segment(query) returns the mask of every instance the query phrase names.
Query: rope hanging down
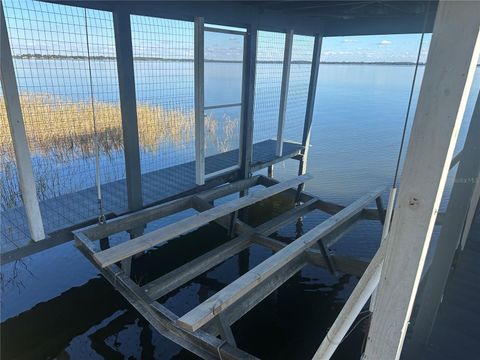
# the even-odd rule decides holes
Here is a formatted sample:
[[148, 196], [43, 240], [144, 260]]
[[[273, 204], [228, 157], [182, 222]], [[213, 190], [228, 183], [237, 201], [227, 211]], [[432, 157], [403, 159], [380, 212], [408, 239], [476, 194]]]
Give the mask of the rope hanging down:
[[89, 40], [88, 28], [87, 13], [86, 7], [84, 10], [85, 26], [86, 40], [87, 54], [89, 77], [90, 95], [92, 112], [94, 135], [95, 162], [95, 180], [97, 192], [97, 200], [99, 212], [98, 222], [102, 224], [106, 222], [103, 206], [101, 187], [100, 176], [100, 152], [98, 135], [96, 123], [96, 116], [94, 100], [93, 91], [93, 79], [92, 75], [91, 62]]

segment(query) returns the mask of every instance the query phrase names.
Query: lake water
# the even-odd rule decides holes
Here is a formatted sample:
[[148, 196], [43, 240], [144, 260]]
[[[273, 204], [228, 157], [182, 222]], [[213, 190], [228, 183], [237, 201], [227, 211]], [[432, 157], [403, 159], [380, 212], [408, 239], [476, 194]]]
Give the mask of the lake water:
[[[68, 359], [135, 358], [187, 359], [195, 356], [157, 334], [146, 323], [98, 273], [92, 265], [69, 243], [27, 258], [22, 262], [2, 267], [1, 349], [4, 359]], [[308, 165], [315, 178], [307, 184], [307, 190], [325, 199], [347, 204], [380, 185], [391, 185], [414, 67], [386, 65], [327, 65], [321, 64]], [[297, 359], [310, 358], [358, 280], [353, 276], [334, 277], [324, 270], [308, 266], [232, 327], [240, 347], [262, 358], [275, 359]], [[136, 65], [137, 99], [139, 104], [159, 105], [167, 109], [189, 111], [193, 103], [193, 65], [189, 63], [165, 63], [153, 72], [154, 63], [142, 62]], [[55, 94], [72, 102], [89, 100], [88, 83], [82, 61], [67, 63], [28, 60], [20, 67], [19, 84], [23, 92]], [[172, 311], [182, 314], [270, 255], [264, 248], [254, 246], [248, 251], [232, 258], [161, 300]], [[213, 224], [184, 236], [149, 254], [134, 264], [134, 276], [140, 277], [148, 267], [148, 276], [157, 275], [226, 240], [225, 234]], [[257, 76], [257, 101], [255, 111], [255, 141], [275, 137], [281, 65], [260, 63]], [[238, 102], [240, 97], [241, 65], [206, 63], [206, 105]], [[293, 65], [285, 135], [286, 139], [300, 141], [308, 79], [308, 65]], [[377, 223], [363, 221], [332, 248], [337, 253], [370, 258], [377, 248], [381, 229]], [[142, 149], [142, 173], [193, 159], [192, 138], [181, 136], [182, 146], [159, 144], [155, 151]], [[96, 100], [108, 103], [118, 102], [117, 81], [113, 62], [105, 61], [94, 64], [94, 73], [100, 81], [94, 87]], [[66, 179], [62, 190], [92, 185], [92, 156], [59, 164], [63, 174], [77, 173], [82, 181]], [[340, 347], [334, 357], [340, 359], [358, 359], [366, 328], [363, 321]], [[119, 151], [102, 155], [102, 171], [110, 181], [123, 176], [122, 155]], [[477, 71], [458, 145], [460, 149], [480, 86], [480, 77]], [[275, 177], [281, 180], [296, 176], [298, 163], [292, 160], [275, 166]], [[213, 116], [219, 124], [228, 117], [238, 122], [238, 109], [233, 108], [215, 112]], [[304, 218], [304, 232], [318, 224], [325, 216], [316, 212]], [[297, 230], [293, 223], [277, 233], [280, 238], [294, 238]], [[227, 148], [238, 146], [236, 126], [229, 136]], [[147, 232], [185, 215], [188, 211], [175, 218], [149, 224]], [[36, 164], [52, 163], [54, 159], [37, 154]], [[269, 211], [283, 205], [277, 200], [265, 205]], [[34, 65], [43, 71], [41, 76], [34, 76]], [[220, 151], [212, 142], [210, 152]], [[38, 83], [26, 83], [32, 77]], [[263, 211], [253, 213], [257, 219]]]

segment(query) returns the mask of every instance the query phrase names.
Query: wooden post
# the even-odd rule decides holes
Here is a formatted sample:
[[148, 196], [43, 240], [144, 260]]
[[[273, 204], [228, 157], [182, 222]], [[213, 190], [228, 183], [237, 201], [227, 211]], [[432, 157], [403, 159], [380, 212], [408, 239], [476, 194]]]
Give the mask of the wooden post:
[[138, 126], [136, 107], [136, 99], [132, 43], [130, 18], [130, 14], [120, 9], [113, 11], [113, 19], [115, 38], [116, 53], [122, 125], [127, 188], [128, 200], [128, 207], [131, 212], [143, 208], [139, 143]]
[[204, 106], [204, 19], [200, 17], [195, 17], [194, 40], [194, 84], [195, 90], [194, 94], [195, 110], [195, 151], [196, 159], [195, 163], [196, 181], [196, 185], [203, 185], [205, 182], [205, 127], [204, 123], [205, 119]]
[[464, 2], [440, 1], [438, 9], [428, 57], [407, 153], [391, 227], [385, 260], [378, 289], [376, 308], [372, 318], [364, 359], [399, 359], [425, 260], [454, 149], [472, 82], [480, 49], [479, 42], [480, 2]]
[[7, 114], [10, 131], [15, 155], [21, 195], [25, 210], [31, 238], [35, 241], [44, 239], [45, 235], [42, 218], [36, 191], [36, 186], [34, 178], [32, 165], [21, 107], [9, 40], [7, 30], [3, 7], [0, 12], [0, 64], [1, 82]]
[[424, 289], [424, 295], [420, 303], [420, 307], [413, 330], [412, 343], [412, 350], [416, 351], [427, 345], [443, 295], [456, 251], [459, 245], [465, 227], [471, 200], [474, 194], [476, 184], [479, 180], [480, 168], [480, 117], [480, 97], [479, 97], [472, 117], [453, 186], [441, 230]]
[[251, 168], [253, 145], [253, 130], [254, 126], [253, 122], [255, 85], [256, 69], [257, 39], [257, 28], [251, 25], [247, 29], [248, 33], [245, 35], [244, 42], [243, 74], [241, 120], [240, 155], [240, 179], [244, 179], [251, 176]]
[[282, 79], [280, 96], [279, 115], [278, 120], [277, 139], [276, 156], [282, 156], [283, 150], [283, 133], [284, 129], [288, 95], [290, 72], [292, 53], [292, 48], [293, 42], [294, 32], [295, 31], [291, 30], [287, 32], [285, 39], [284, 55], [283, 64]]
[[[319, 33], [315, 37], [310, 78], [308, 94], [307, 99], [305, 119], [302, 140], [302, 145], [304, 148], [301, 155], [298, 174], [300, 175], [306, 173], [308, 154], [310, 144], [311, 128], [312, 123], [318, 79], [320, 60], [321, 55], [322, 37]], [[298, 189], [298, 193], [304, 190], [304, 184], [301, 184]]]

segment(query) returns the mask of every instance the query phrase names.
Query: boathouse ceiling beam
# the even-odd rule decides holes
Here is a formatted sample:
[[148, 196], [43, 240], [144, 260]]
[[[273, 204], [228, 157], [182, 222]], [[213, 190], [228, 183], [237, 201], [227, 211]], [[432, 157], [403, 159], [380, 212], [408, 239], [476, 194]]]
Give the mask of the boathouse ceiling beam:
[[18, 176], [18, 180], [21, 196], [25, 211], [31, 239], [35, 241], [39, 241], [45, 239], [45, 233], [37, 193], [31, 158], [20, 101], [12, 56], [3, 7], [0, 6], [0, 77], [7, 115], [13, 146]]
[[[131, 14], [189, 21], [193, 21], [195, 17], [204, 17], [205, 23], [244, 28], [250, 25], [255, 25], [258, 30], [282, 32], [286, 32], [293, 28], [297, 34], [315, 36], [319, 31], [325, 36], [346, 36], [361, 35], [421, 33], [424, 25], [424, 18], [428, 2], [432, 3], [432, 9], [436, 8], [438, 1], [393, 1], [389, 0], [369, 1], [215, 1], [163, 1], [159, 2], [147, 1], [125, 1], [121, 2], [101, 1], [80, 1], [50, 0], [46, 2], [58, 3], [101, 10], [112, 11], [117, 7], [121, 7]], [[435, 11], [431, 11], [427, 23], [426, 32], [431, 32]]]
[[474, 196], [476, 186], [480, 178], [480, 130], [480, 96], [477, 96], [477, 100], [470, 124], [453, 185], [447, 207], [445, 220], [442, 226], [424, 288], [422, 297], [419, 303], [420, 307], [414, 325], [410, 349], [419, 357], [422, 350], [428, 343], [447, 282], [456, 252], [466, 228], [470, 226], [473, 216], [468, 217], [469, 211], [475, 210], [476, 204], [471, 208], [471, 200]]
[[424, 75], [412, 128], [386, 251], [386, 255], [377, 294], [376, 308], [373, 315], [364, 357], [368, 360], [400, 358], [404, 341], [425, 261], [454, 150], [472, 83], [480, 50], [479, 32], [480, 28], [480, 2], [441, 1], [439, 6]]
[[128, 207], [130, 211], [135, 211], [143, 208], [140, 155], [138, 123], [137, 115], [134, 68], [130, 18], [128, 13], [123, 10], [115, 10], [113, 13], [113, 21], [115, 38], [116, 56], [118, 76], [120, 104], [124, 150], [126, 179], [127, 187]]

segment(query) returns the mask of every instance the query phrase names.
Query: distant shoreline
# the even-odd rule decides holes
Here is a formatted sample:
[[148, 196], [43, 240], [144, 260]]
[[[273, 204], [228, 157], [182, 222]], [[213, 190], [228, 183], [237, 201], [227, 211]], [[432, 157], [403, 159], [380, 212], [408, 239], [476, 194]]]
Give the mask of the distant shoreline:
[[[38, 54], [22, 54], [13, 56], [14, 59], [29, 60], [88, 60], [87, 56], [46, 55]], [[343, 61], [321, 61], [322, 64], [343, 65], [405, 65], [410, 66], [416, 64], [413, 62], [365, 62]], [[139, 61], [151, 61], [174, 62], [193, 62], [193, 59], [174, 59], [155, 57], [134, 57], [134, 60]], [[205, 63], [243, 63], [239, 60], [223, 60], [205, 59]], [[116, 60], [116, 57], [100, 56], [91, 56], [90, 60], [112, 61]], [[282, 64], [282, 61], [275, 61], [261, 60], [257, 63], [268, 64]], [[311, 61], [292, 61], [291, 64], [311, 64]], [[423, 62], [418, 65], [426, 65]]]

